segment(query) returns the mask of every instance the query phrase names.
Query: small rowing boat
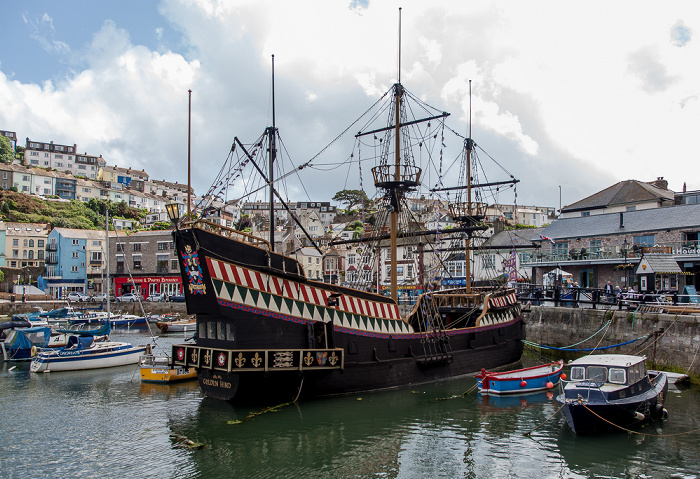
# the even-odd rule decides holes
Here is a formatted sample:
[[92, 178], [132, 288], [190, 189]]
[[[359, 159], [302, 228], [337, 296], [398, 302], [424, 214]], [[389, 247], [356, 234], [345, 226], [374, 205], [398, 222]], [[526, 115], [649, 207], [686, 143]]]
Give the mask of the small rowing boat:
[[476, 376], [479, 392], [483, 394], [519, 394], [536, 391], [551, 389], [558, 383], [561, 377], [564, 365], [563, 359], [555, 362], [527, 368], [500, 372], [489, 372], [482, 369], [481, 373]]

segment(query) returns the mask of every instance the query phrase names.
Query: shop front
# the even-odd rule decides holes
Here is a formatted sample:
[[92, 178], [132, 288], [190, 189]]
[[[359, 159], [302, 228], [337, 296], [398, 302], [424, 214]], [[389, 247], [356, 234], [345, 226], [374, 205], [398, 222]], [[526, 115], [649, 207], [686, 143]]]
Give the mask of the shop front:
[[114, 284], [116, 295], [120, 296], [127, 293], [135, 293], [139, 294], [145, 299], [154, 294], [163, 294], [167, 296], [178, 295], [182, 294], [182, 284], [180, 276], [172, 276], [168, 277], [158, 276], [152, 276], [132, 277], [134, 278], [126, 277], [114, 277]]

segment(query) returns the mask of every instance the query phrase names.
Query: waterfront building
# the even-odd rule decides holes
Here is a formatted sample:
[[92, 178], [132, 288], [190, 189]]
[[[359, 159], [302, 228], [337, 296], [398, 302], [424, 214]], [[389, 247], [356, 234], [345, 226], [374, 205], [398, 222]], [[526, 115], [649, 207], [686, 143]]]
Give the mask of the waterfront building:
[[48, 235], [46, 247], [46, 270], [44, 276], [46, 282], [45, 289], [53, 298], [63, 298], [67, 293], [77, 291], [87, 294], [102, 292], [105, 279], [103, 275], [105, 260], [105, 232], [97, 230], [85, 230], [65, 228], [54, 228]]
[[123, 234], [117, 234], [110, 238], [110, 272], [113, 282], [116, 296], [132, 292], [140, 294], [145, 298], [160, 293], [170, 296], [182, 293], [182, 284], [176, 251], [174, 247], [171, 229], [158, 231], [140, 231], [127, 236]]
[[560, 219], [592, 216], [604, 214], [628, 212], [671, 206], [674, 204], [674, 192], [667, 189], [668, 183], [662, 176], [649, 183], [635, 180], [628, 180], [619, 182], [597, 193], [562, 208]]
[[8, 267], [17, 268], [34, 267], [43, 268], [45, 261], [45, 254], [46, 242], [49, 232], [49, 225], [41, 223], [24, 223], [6, 222], [6, 240], [5, 244], [6, 264]]
[[700, 279], [700, 204], [691, 204], [567, 218], [557, 220], [542, 230], [541, 249], [524, 265], [532, 270], [533, 282], [540, 284], [542, 276], [553, 269], [560, 268], [573, 275], [573, 280], [583, 287], [602, 288], [608, 281], [623, 288], [633, 287], [638, 291], [641, 285], [634, 271], [644, 254], [670, 254], [678, 265], [681, 272], [676, 285], [668, 280], [669, 289], [681, 291], [685, 285], [699, 286]]

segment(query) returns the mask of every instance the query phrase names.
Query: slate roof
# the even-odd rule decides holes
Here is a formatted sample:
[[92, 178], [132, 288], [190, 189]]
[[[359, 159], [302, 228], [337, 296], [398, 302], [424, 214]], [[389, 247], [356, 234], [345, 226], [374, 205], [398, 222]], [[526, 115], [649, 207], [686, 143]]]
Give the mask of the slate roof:
[[[700, 229], [700, 204], [698, 205], [684, 205], [650, 209], [619, 213], [614, 213], [572, 218], [558, 219], [542, 230], [542, 234], [555, 240], [560, 239], [603, 236], [657, 231], [671, 229]], [[622, 214], [624, 227], [620, 227], [620, 218]]]
[[493, 247], [501, 247], [504, 249], [509, 249], [514, 245], [535, 247], [530, 241], [540, 241], [540, 235], [544, 228], [523, 228], [525, 229], [511, 230], [504, 230], [492, 236], [485, 241], [484, 244]]
[[611, 206], [653, 201], [669, 202], [673, 203], [674, 195], [673, 191], [662, 189], [647, 183], [636, 180], [627, 180], [620, 182], [590, 196], [572, 204], [562, 208], [562, 212], [569, 212], [582, 210], [601, 209]]

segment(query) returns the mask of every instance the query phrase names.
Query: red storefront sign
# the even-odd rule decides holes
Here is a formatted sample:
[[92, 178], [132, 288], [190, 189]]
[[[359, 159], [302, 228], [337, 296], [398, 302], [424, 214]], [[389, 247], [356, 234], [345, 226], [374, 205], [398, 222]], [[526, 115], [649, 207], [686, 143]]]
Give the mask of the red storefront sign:
[[172, 277], [164, 277], [157, 276], [153, 277], [134, 277], [133, 281], [128, 277], [115, 277], [114, 280], [115, 290], [122, 290], [124, 286], [128, 285], [133, 286], [139, 285], [142, 291], [147, 289], [149, 284], [178, 284], [181, 292], [181, 285], [182, 281], [180, 276]]

